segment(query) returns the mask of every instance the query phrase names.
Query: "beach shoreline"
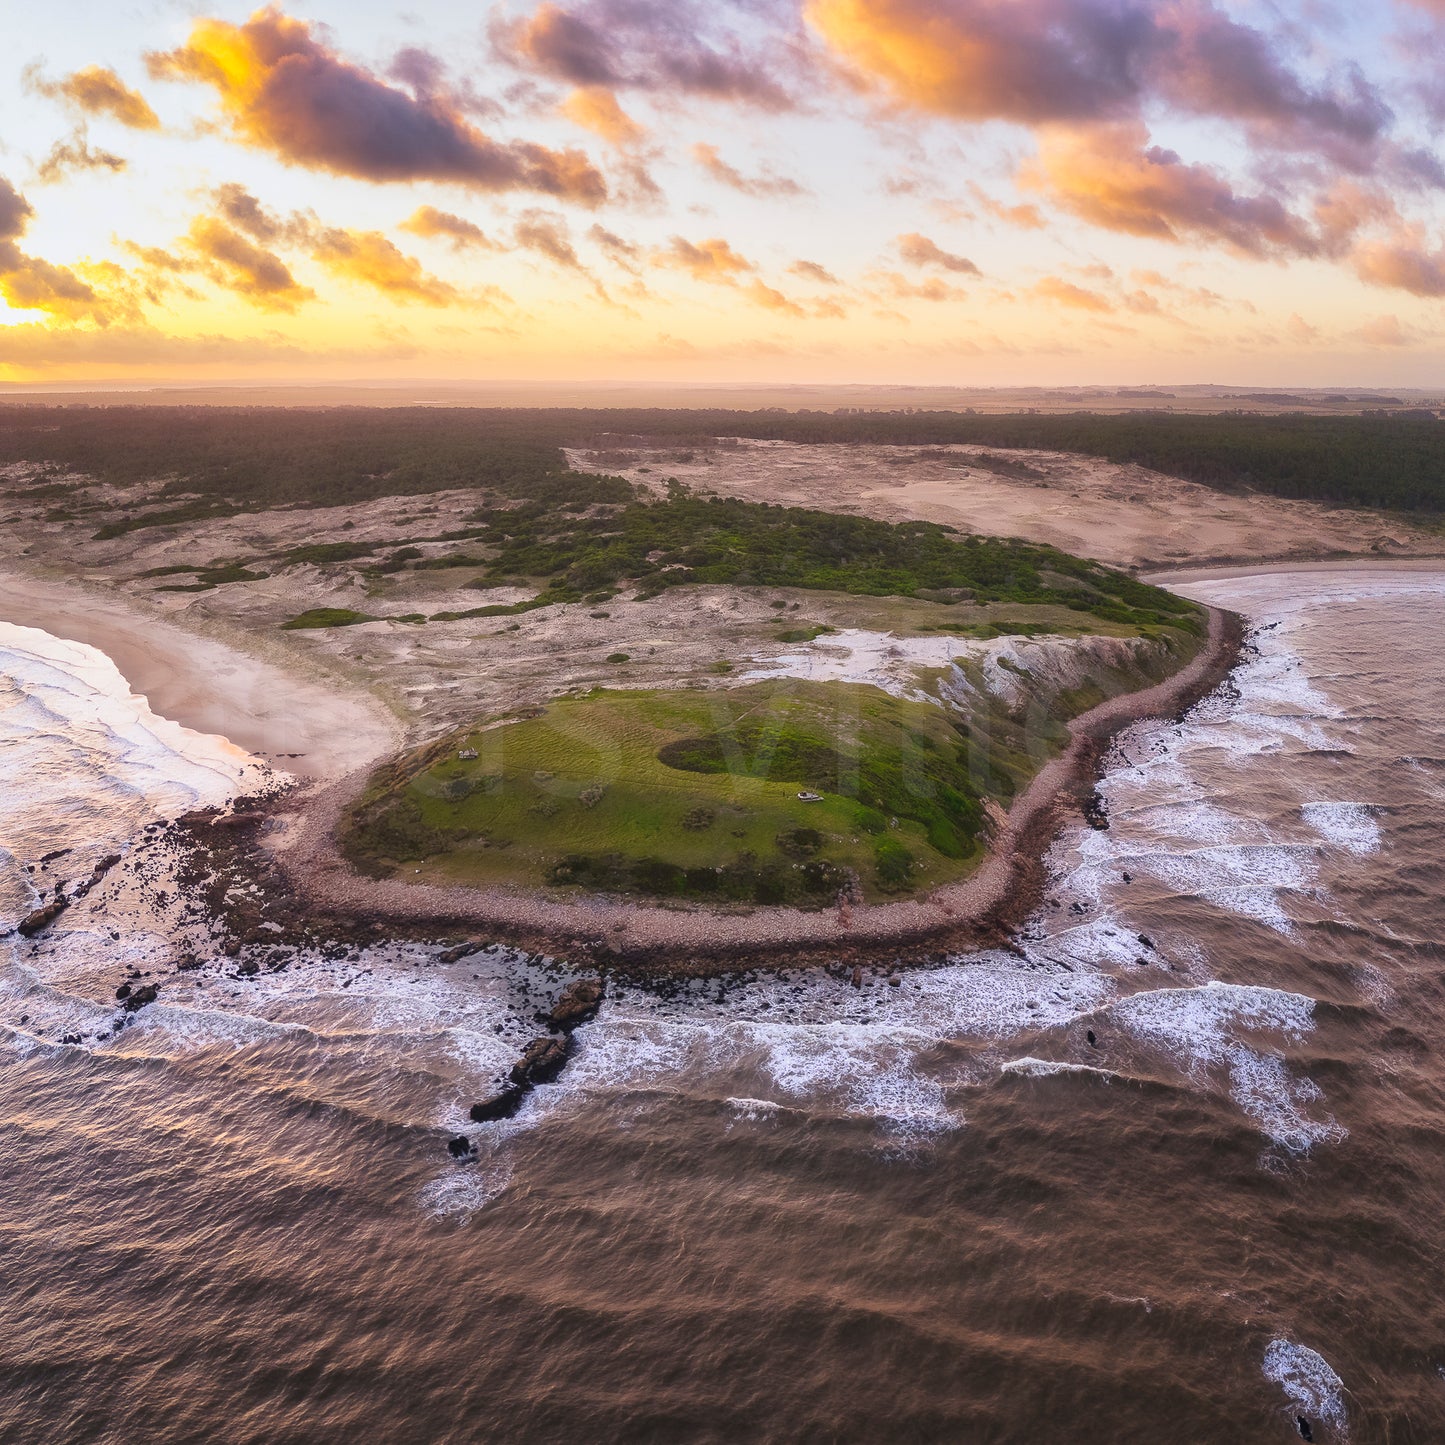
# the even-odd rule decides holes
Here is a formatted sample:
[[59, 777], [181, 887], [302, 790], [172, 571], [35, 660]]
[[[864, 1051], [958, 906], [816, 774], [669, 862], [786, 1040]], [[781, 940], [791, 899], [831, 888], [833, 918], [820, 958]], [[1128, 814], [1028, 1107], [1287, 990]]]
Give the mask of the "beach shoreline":
[[318, 781], [333, 779], [375, 762], [402, 745], [403, 729], [373, 694], [344, 687], [318, 670], [308, 678], [296, 660], [272, 661], [222, 638], [177, 625], [159, 612], [150, 615], [130, 599], [79, 580], [16, 570], [0, 570], [0, 619], [99, 649], [116, 665], [133, 692], [145, 698], [155, 713], [199, 733], [221, 736], [279, 770]]
[[358, 925], [464, 936], [480, 933], [540, 953], [592, 958], [601, 967], [649, 973], [710, 972], [722, 968], [773, 968], [876, 959], [880, 949], [898, 948], [918, 961], [950, 949], [1006, 944], [1043, 897], [1047, 848], [1091, 791], [1110, 741], [1124, 728], [1144, 718], [1178, 715], [1221, 683], [1237, 662], [1244, 633], [1240, 618], [1211, 608], [1208, 642], [1192, 660], [1164, 682], [1107, 700], [1072, 721], [1068, 746], [1043, 766], [1015, 801], [978, 870], [921, 898], [868, 906], [855, 904], [815, 911], [765, 906], [737, 910], [646, 903], [601, 895], [564, 900], [524, 891], [446, 887], [369, 878], [353, 870], [337, 848], [337, 822], [366, 786], [376, 764], [405, 746], [404, 730], [373, 695], [241, 650], [233, 644], [146, 614], [132, 603], [72, 581], [0, 571], [0, 616], [103, 650], [154, 711], [197, 731], [220, 735], [299, 778], [299, 784], [261, 806], [275, 821], [263, 840], [296, 904], [320, 925], [350, 934]]

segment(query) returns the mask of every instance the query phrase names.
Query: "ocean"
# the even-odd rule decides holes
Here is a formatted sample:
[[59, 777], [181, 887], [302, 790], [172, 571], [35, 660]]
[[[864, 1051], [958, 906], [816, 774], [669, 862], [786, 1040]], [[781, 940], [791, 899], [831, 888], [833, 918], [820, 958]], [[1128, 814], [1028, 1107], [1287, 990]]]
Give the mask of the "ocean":
[[[0, 937], [0, 1440], [23, 1442], [1074, 1442], [1445, 1441], [1445, 908], [1441, 843], [1445, 814], [1445, 572], [1323, 571], [1195, 581], [1180, 590], [1248, 616], [1251, 650], [1228, 683], [1179, 722], [1138, 724], [1119, 738], [1101, 784], [1111, 828], [1071, 827], [1052, 849], [1047, 898], [1014, 947], [902, 972], [882, 953], [859, 987], [822, 971], [613, 987], [558, 1083], [537, 1088], [514, 1120], [476, 1126], [466, 1112], [531, 1036], [566, 972], [498, 946], [447, 964], [436, 946], [399, 942], [327, 950], [250, 978], [204, 948], [208, 920], [177, 884], [158, 822], [266, 784], [266, 768], [233, 746], [156, 718], [100, 653], [0, 623], [0, 927], [13, 923], [115, 852], [124, 860], [38, 940]], [[116, 988], [158, 982], [156, 1002], [126, 1014]], [[471, 1163], [447, 1156], [457, 1132], [476, 1144]], [[205, 961], [177, 974], [180, 945]]]

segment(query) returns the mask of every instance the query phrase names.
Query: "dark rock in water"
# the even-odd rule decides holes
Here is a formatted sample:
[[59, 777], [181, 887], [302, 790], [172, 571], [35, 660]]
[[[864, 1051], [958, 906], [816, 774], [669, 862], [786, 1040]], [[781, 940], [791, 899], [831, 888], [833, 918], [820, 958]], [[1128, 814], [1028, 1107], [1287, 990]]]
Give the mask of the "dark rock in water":
[[115, 990], [115, 996], [117, 1000], [125, 1000], [131, 996], [132, 990], [130, 983], [123, 983]]
[[40, 933], [58, 918], [70, 905], [70, 900], [63, 895], [58, 895], [51, 902], [31, 912], [18, 924], [18, 932], [24, 937], [32, 937]]
[[256, 976], [259, 972], [259, 963], [253, 959], [248, 959], [239, 965], [237, 971], [238, 975], [248, 977]]
[[1311, 1425], [1305, 1416], [1299, 1415], [1296, 1422], [1299, 1433], [1302, 1439], [1307, 1442], [1312, 1442], [1314, 1438]]
[[78, 1045], [81, 1041], [81, 1036], [78, 1034], [70, 1033], [64, 1035], [61, 1040], [62, 1044], [71, 1045]]
[[1154, 946], [1152, 939], [1149, 936], [1142, 934], [1137, 935], [1138, 942], [1147, 948], [1153, 948]]
[[73, 851], [70, 847], [50, 852], [42, 856], [39, 861], [40, 865], [44, 866], [50, 863], [68, 855]]
[[459, 1160], [465, 1160], [473, 1157], [475, 1151], [470, 1141], [465, 1136], [459, 1135], [449, 1139], [447, 1146], [448, 1152], [452, 1158]]
[[470, 1106], [469, 1118], [476, 1123], [492, 1122], [510, 1118], [517, 1113], [530, 1089], [528, 1085], [508, 1085], [492, 1098]]
[[1088, 1044], [1092, 1047], [1097, 1047], [1097, 1041], [1095, 1033], [1092, 1029], [1086, 1031], [1086, 1036]]
[[219, 829], [238, 829], [261, 824], [265, 819], [265, 815], [258, 812], [246, 812], [227, 815], [214, 818], [211, 822], [211, 827]]
[[568, 1031], [596, 1016], [604, 995], [604, 987], [601, 979], [586, 978], [573, 981], [561, 993], [548, 1019], [549, 1028]]
[[1132, 875], [1126, 871], [1122, 874], [1123, 880], [1127, 885], [1132, 883]]
[[125, 1011], [133, 1013], [155, 1001], [158, 995], [158, 986], [154, 984], [147, 984], [135, 989], [124, 999], [123, 1006]]
[[200, 969], [203, 965], [202, 960], [193, 954], [187, 954], [178, 959], [176, 966], [178, 971], [194, 971]]
[[1096, 790], [1083, 804], [1083, 815], [1086, 822], [1091, 828], [1102, 831], [1108, 830], [1110, 826], [1106, 803], [1102, 797]]
[[453, 964], [472, 954], [481, 950], [485, 945], [475, 941], [470, 941], [445, 950], [438, 956], [438, 961], [444, 964]]
[[512, 1084], [527, 1085], [550, 1082], [556, 1079], [566, 1064], [571, 1052], [571, 1039], [569, 1034], [560, 1039], [542, 1037], [531, 1042], [511, 1070], [509, 1076]]

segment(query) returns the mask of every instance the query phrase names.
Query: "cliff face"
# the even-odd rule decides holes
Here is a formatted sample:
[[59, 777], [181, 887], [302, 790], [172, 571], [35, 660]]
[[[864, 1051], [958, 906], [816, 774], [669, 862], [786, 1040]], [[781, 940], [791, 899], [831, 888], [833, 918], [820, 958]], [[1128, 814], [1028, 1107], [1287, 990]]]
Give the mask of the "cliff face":
[[1153, 636], [1005, 637], [973, 644], [933, 681], [932, 693], [961, 711], [972, 712], [982, 704], [993, 710], [1000, 706], [1015, 718], [1039, 707], [1063, 721], [1103, 699], [1149, 686], [1177, 671], [1198, 651], [1198, 641], [1172, 631]]

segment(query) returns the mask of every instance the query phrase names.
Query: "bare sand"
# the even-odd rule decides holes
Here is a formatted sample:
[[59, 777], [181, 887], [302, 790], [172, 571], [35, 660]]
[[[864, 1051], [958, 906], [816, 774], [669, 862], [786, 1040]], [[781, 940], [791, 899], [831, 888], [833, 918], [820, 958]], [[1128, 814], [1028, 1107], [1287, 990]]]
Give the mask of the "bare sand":
[[636, 446], [613, 452], [569, 451], [574, 466], [615, 472], [654, 490], [669, 475], [700, 491], [771, 503], [860, 513], [891, 521], [923, 519], [982, 534], [1018, 537], [1127, 569], [1231, 565], [1337, 556], [1440, 556], [1445, 553], [1445, 534], [1376, 512], [1256, 494], [1227, 493], [1135, 466], [1046, 451], [925, 446], [805, 445], [783, 442], [738, 440], [712, 447]]
[[177, 626], [104, 589], [13, 570], [0, 571], [0, 618], [98, 648], [113, 660], [135, 693], [145, 697], [154, 712], [199, 732], [221, 735], [282, 770], [316, 780], [334, 779], [370, 765], [400, 746], [401, 728], [373, 696], [346, 688], [319, 670], [308, 677], [299, 668], [279, 666], [214, 637]]

